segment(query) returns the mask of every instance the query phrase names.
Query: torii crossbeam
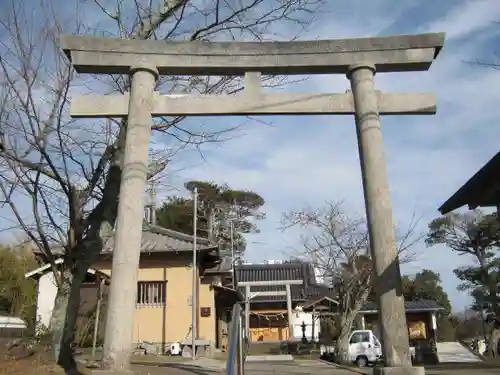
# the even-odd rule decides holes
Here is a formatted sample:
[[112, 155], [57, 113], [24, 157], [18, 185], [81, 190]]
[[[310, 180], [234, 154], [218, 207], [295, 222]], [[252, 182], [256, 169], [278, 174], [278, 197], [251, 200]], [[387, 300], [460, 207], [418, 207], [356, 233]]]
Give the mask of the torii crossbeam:
[[[353, 115], [355, 111], [352, 93], [336, 94], [301, 93], [265, 93], [251, 94], [243, 93], [231, 95], [160, 95], [155, 92], [151, 113], [152, 117], [169, 116], [224, 116], [247, 115]], [[130, 98], [130, 93], [103, 96], [91, 95], [78, 96], [72, 100], [70, 112], [72, 117], [79, 118], [108, 117], [127, 117]], [[386, 93], [376, 92], [380, 115], [404, 115], [427, 114], [431, 115], [436, 113], [436, 96], [431, 93]]]

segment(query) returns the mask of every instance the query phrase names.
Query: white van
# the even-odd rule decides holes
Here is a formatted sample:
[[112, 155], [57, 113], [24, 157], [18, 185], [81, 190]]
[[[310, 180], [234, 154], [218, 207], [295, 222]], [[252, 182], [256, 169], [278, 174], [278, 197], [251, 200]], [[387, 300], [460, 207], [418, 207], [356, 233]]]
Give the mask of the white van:
[[[376, 363], [382, 358], [382, 348], [380, 342], [371, 330], [354, 330], [349, 337], [349, 345], [348, 354], [351, 362], [355, 363], [361, 367]], [[321, 346], [320, 350], [321, 356], [328, 356], [328, 354], [334, 354], [335, 348], [332, 346]]]

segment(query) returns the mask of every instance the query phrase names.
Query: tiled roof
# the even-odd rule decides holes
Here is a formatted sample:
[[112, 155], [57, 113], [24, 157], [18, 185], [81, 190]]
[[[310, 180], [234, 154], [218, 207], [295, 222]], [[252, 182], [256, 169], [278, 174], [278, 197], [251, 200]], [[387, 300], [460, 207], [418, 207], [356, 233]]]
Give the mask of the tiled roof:
[[[314, 272], [312, 265], [304, 262], [305, 263], [263, 264], [242, 265], [235, 268], [236, 282], [269, 281], [298, 280], [303, 280], [303, 285], [291, 285], [291, 289], [292, 301], [304, 301], [310, 298], [327, 294], [332, 295], [330, 288], [316, 283]], [[252, 302], [282, 302], [286, 301], [286, 296], [282, 295], [276, 296], [257, 296], [252, 299]], [[285, 291], [285, 286], [251, 286], [251, 292], [268, 291]], [[245, 287], [239, 286], [238, 290], [245, 296]]]
[[[141, 248], [141, 252], [149, 253], [150, 252], [185, 252], [193, 250], [193, 236], [157, 226], [149, 225], [145, 225], [143, 228]], [[197, 247], [199, 251], [206, 250], [216, 249], [218, 245], [211, 245], [208, 239], [201, 237], [197, 237]], [[112, 253], [114, 246], [114, 239], [112, 236], [105, 244], [101, 252], [103, 254], [107, 254]], [[60, 246], [52, 248], [52, 253], [55, 255], [60, 255], [64, 253], [64, 251]]]
[[[142, 235], [141, 252], [162, 252], [169, 251], [178, 252], [193, 251], [193, 236], [157, 226], [148, 225], [144, 227]], [[199, 250], [214, 249], [218, 246], [215, 245], [210, 246], [208, 239], [197, 237], [197, 247]], [[114, 239], [112, 236], [108, 241], [103, 248], [102, 253], [109, 253], [113, 251], [114, 245]]]
[[263, 281], [278, 280], [303, 280], [306, 284], [311, 283], [315, 283], [315, 279], [313, 267], [310, 263], [300, 263], [269, 264], [246, 264], [236, 267], [236, 280], [239, 282]]
[[206, 269], [204, 273], [207, 274], [228, 274], [230, 273], [232, 269], [231, 258], [229, 257], [223, 257], [220, 262], [213, 267], [209, 269]]
[[491, 159], [478, 171], [447, 200], [438, 209], [442, 214], [446, 214], [462, 206], [468, 205], [470, 209], [474, 209], [480, 206], [484, 207], [493, 206], [498, 206], [500, 195], [500, 179], [498, 178], [500, 167], [500, 152], [499, 152]]
[[335, 293], [334, 289], [325, 285], [317, 284], [309, 284], [307, 288], [307, 292], [306, 294], [308, 299], [318, 298], [326, 296], [331, 298], [336, 299]]
[[[405, 301], [405, 310], [408, 312], [416, 312], [433, 311], [437, 311], [444, 310], [444, 308], [434, 301], [430, 300], [426, 300], [422, 299], [423, 300], [413, 300]], [[378, 311], [378, 308], [376, 302], [368, 301], [363, 307], [360, 312], [363, 313], [374, 313]]]

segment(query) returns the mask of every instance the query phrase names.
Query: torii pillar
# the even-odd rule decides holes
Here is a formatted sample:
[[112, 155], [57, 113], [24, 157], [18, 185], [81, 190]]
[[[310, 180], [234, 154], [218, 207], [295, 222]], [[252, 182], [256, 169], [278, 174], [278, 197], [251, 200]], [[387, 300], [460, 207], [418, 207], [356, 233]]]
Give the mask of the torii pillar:
[[378, 297], [379, 318], [381, 330], [382, 349], [386, 366], [392, 367], [411, 366], [411, 357], [403, 294], [402, 295], [400, 268], [394, 230], [391, 200], [386, 167], [378, 104], [373, 78], [376, 71], [375, 66], [370, 63], [358, 63], [350, 67], [347, 75], [350, 81], [354, 99], [356, 132], [357, 134], [366, 211], [369, 234], [371, 254], [376, 275], [375, 282], [375, 290]]
[[154, 92], [158, 75], [156, 67], [145, 65], [131, 66], [130, 72], [131, 78], [131, 87], [128, 114], [125, 149], [121, 180], [118, 210], [114, 240], [114, 248], [112, 260], [112, 270], [105, 330], [104, 355], [103, 362], [117, 370], [128, 370], [132, 344], [133, 325], [136, 308], [137, 282], [137, 272], [140, 259], [144, 205], [144, 193], [146, 189], [148, 168], [148, 156], [152, 122], [151, 114], [154, 101]]

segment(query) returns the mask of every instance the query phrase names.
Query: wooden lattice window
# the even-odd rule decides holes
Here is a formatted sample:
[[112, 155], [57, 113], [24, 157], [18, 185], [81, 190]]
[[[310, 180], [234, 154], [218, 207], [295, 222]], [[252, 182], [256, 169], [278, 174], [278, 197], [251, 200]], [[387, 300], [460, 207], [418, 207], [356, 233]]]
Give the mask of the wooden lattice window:
[[166, 289], [167, 281], [142, 281], [138, 283], [137, 300], [137, 304], [141, 306], [166, 306]]

